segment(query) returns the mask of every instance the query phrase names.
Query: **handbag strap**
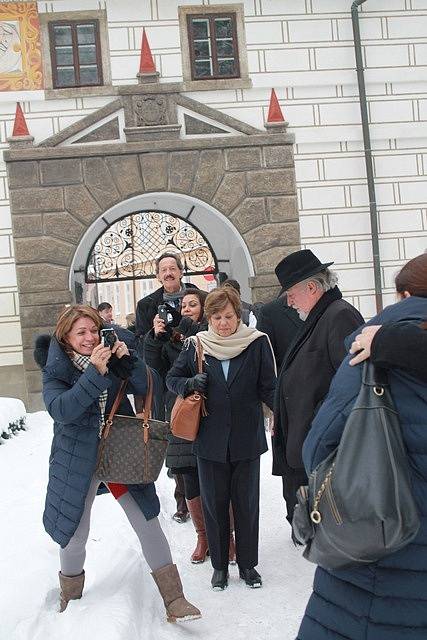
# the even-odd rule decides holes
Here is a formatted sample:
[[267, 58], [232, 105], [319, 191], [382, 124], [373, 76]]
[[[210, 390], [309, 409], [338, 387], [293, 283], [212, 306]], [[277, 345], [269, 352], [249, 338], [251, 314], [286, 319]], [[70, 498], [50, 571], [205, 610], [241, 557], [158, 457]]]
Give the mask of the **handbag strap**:
[[[102, 433], [102, 438], [107, 439], [115, 415], [123, 399], [128, 381], [128, 378], [122, 381], [107, 419], [105, 421]], [[153, 377], [151, 371], [148, 366], [146, 366], [147, 380], [147, 392], [144, 403], [143, 412], [143, 420], [144, 426], [148, 425], [151, 413], [153, 398]]]
[[203, 350], [202, 345], [200, 340], [196, 335], [196, 355], [197, 373], [203, 373]]
[[[197, 373], [203, 373], [203, 350], [202, 345], [200, 340], [196, 335], [196, 363]], [[205, 404], [205, 397], [201, 394], [202, 399], [201, 408], [201, 413], [203, 417], [208, 415]]]

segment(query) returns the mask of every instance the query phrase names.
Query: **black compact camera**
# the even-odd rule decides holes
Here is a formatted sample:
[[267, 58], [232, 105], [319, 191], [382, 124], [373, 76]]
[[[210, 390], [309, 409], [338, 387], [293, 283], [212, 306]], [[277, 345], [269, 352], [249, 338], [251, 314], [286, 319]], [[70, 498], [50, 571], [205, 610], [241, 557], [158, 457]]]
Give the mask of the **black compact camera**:
[[164, 304], [163, 304], [158, 306], [158, 315], [160, 319], [164, 321], [165, 325], [169, 324], [171, 323], [173, 318], [171, 314], [168, 310], [166, 305]]
[[117, 337], [115, 333], [113, 328], [103, 328], [105, 329], [101, 329], [100, 334], [102, 344], [106, 347], [112, 348], [117, 339]]

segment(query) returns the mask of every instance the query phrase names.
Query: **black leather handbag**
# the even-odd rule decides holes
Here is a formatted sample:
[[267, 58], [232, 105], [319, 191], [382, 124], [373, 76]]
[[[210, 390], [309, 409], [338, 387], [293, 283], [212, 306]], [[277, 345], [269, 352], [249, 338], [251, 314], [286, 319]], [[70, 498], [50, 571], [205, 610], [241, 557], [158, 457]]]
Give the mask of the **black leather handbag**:
[[386, 371], [375, 368], [368, 360], [364, 365], [360, 392], [345, 425], [339, 445], [329, 456], [316, 467], [309, 477], [308, 487], [300, 487], [292, 525], [295, 538], [305, 546], [303, 555], [306, 559], [327, 569], [337, 569], [359, 564], [371, 563], [397, 551], [406, 545], [416, 536], [420, 523], [415, 502], [412, 494], [408, 459], [403, 440], [398, 416], [391, 396]]
[[[127, 379], [123, 381], [116, 397], [112, 408], [104, 426], [98, 452], [98, 459], [95, 474], [98, 479], [107, 482], [129, 484], [145, 484], [157, 480], [164, 462], [168, 442], [167, 437], [170, 431], [168, 422], [151, 419], [151, 412], [153, 396], [153, 381], [151, 373], [147, 366], [148, 387], [142, 413], [137, 416], [131, 416], [117, 415], [116, 412], [124, 395], [127, 383]], [[142, 402], [142, 398], [136, 396], [135, 401], [137, 408]]]

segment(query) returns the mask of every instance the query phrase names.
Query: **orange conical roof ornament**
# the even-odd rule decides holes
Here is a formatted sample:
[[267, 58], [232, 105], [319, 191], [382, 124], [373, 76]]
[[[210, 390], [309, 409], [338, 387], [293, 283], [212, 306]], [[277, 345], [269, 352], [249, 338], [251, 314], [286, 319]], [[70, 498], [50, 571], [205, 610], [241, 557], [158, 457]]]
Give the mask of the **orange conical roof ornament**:
[[14, 125], [12, 135], [13, 137], [28, 136], [30, 135], [26, 122], [25, 117], [19, 102], [17, 102], [16, 108]]
[[145, 73], [144, 74], [148, 73], [150, 74], [156, 72], [156, 67], [152, 55], [149, 43], [146, 35], [145, 28], [143, 28], [141, 50], [140, 61], [139, 74]]
[[278, 100], [274, 87], [271, 91], [270, 101], [267, 122], [268, 123], [284, 122], [285, 120], [280, 106]]

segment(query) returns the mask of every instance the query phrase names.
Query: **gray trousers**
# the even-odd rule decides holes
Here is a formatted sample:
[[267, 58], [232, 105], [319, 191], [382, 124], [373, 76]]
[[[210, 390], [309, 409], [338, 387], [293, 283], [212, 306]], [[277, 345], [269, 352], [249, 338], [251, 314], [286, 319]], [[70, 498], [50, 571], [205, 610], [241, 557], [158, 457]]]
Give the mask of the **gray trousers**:
[[[128, 491], [116, 500], [123, 509], [140, 542], [143, 554], [152, 572], [162, 567], [172, 563], [172, 558], [170, 548], [157, 517], [147, 520], [136, 502]], [[94, 478], [91, 482], [85, 503], [85, 507], [79, 524], [73, 536], [66, 547], [60, 550], [60, 568], [63, 575], [72, 577], [82, 573], [86, 556], [86, 547], [90, 526], [90, 514], [100, 481]]]

